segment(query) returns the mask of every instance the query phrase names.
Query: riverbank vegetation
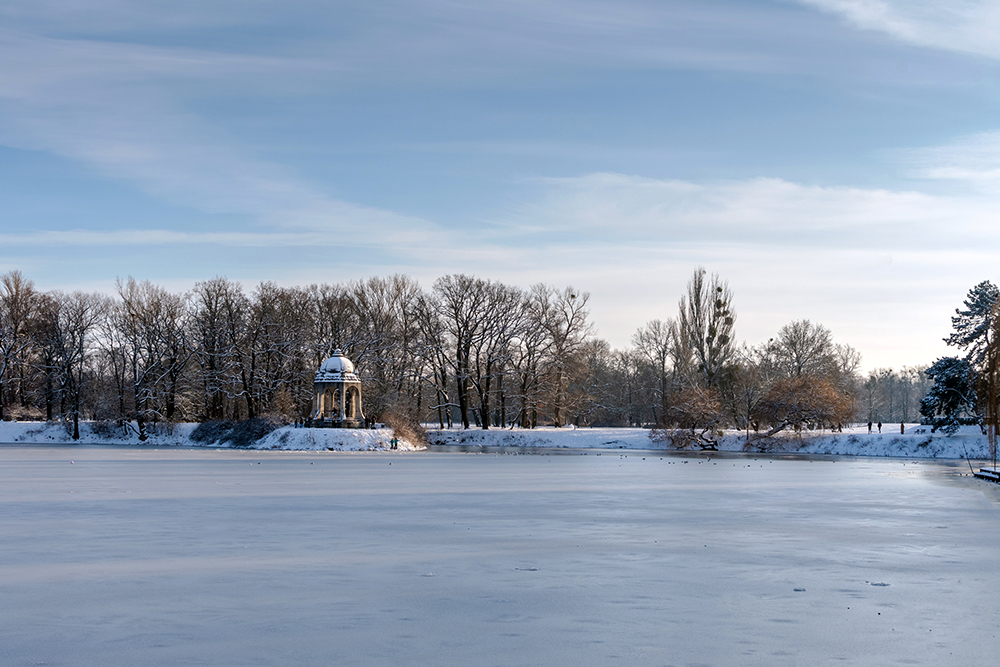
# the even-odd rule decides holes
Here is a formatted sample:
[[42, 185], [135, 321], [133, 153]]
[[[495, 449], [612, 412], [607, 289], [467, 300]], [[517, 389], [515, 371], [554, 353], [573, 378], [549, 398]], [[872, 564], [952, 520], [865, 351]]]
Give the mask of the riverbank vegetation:
[[726, 281], [699, 268], [694, 272], [674, 312], [658, 304], [655, 317], [636, 331], [628, 348], [615, 349], [599, 338], [589, 317], [587, 292], [538, 284], [527, 289], [466, 275], [444, 275], [426, 289], [411, 278], [397, 275], [347, 283], [284, 287], [265, 281], [251, 290], [223, 277], [201, 282], [184, 294], [131, 278], [118, 281], [115, 294], [41, 292], [19, 271], [0, 276], [0, 418], [62, 420], [71, 425], [84, 418], [123, 426], [132, 421], [143, 435], [151, 423], [237, 421], [264, 417], [288, 423], [309, 416], [313, 376], [320, 363], [338, 348], [353, 360], [363, 381], [365, 413], [376, 420], [485, 428], [549, 425], [643, 426], [685, 431], [684, 437], [710, 447], [714, 432], [726, 426], [770, 435], [786, 429], [835, 427], [851, 421], [912, 421], [931, 382], [920, 367], [859, 373], [860, 354], [820, 324], [801, 319], [777, 327], [772, 339], [758, 345], [741, 344], [736, 336], [737, 312], [734, 295]]

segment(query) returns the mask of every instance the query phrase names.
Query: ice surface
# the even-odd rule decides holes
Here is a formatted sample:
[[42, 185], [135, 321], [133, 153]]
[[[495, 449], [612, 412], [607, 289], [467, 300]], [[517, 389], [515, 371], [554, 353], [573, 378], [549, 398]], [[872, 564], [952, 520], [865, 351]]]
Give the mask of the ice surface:
[[761, 457], [675, 457], [648, 453], [572, 452], [562, 455], [390, 454], [304, 453], [110, 447], [0, 445], [0, 665], [226, 665], [888, 665], [987, 665], [999, 647], [1000, 607], [995, 603], [1000, 534], [995, 486], [967, 477], [967, 466], [897, 460], [773, 460]]

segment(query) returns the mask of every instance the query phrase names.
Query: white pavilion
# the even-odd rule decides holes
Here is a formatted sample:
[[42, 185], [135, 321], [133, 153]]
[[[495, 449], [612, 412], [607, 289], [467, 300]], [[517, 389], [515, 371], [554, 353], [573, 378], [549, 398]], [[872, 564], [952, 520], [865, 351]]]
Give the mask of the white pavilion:
[[317, 372], [314, 381], [314, 402], [310, 422], [311, 426], [341, 428], [362, 428], [366, 424], [361, 402], [361, 382], [355, 371], [354, 364], [337, 348], [332, 356], [324, 361]]

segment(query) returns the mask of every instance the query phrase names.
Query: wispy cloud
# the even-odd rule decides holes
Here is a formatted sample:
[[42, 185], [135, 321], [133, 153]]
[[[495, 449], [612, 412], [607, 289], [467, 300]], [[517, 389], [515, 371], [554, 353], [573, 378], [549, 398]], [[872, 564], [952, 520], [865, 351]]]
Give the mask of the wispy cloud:
[[551, 188], [541, 200], [526, 206], [504, 222], [509, 229], [540, 237], [571, 233], [577, 242], [660, 244], [735, 244], [747, 246], [851, 248], [859, 242], [900, 244], [901, 234], [907, 246], [933, 240], [940, 244], [939, 225], [949, 223], [951, 233], [945, 243], [966, 243], [969, 233], [986, 231], [1000, 240], [1000, 231], [992, 231], [992, 201], [986, 202], [908, 191], [803, 185], [780, 179], [764, 178], [718, 183], [698, 183], [654, 179], [605, 173], [549, 181]]
[[1000, 58], [1000, 6], [993, 0], [800, 0], [801, 2], [842, 16], [858, 27], [885, 32], [902, 41], [919, 45], [982, 55], [992, 58]]
[[[283, 72], [302, 76], [302, 61], [184, 49], [169, 49], [139, 45], [22, 36], [0, 31], [0, 60], [6, 64], [0, 72], [0, 141], [11, 146], [49, 151], [79, 162], [107, 176], [131, 182], [161, 199], [209, 213], [239, 214], [259, 231], [310, 230], [343, 243], [363, 244], [372, 235], [406, 244], [417, 243], [421, 234], [433, 233], [437, 227], [428, 221], [333, 198], [306, 181], [287, 166], [260, 159], [239, 145], [222, 127], [186, 109], [184, 85], [208, 86], [224, 81], [228, 88], [250, 87], [257, 76], [279, 81]], [[170, 232], [153, 231], [120, 236], [138, 243]], [[238, 244], [256, 236], [220, 235]], [[80, 232], [60, 237], [79, 241], [89, 243]], [[276, 242], [284, 244], [291, 238], [276, 234]], [[168, 242], [186, 242], [180, 235]], [[91, 239], [105, 233], [94, 229]]]
[[963, 183], [988, 194], [1000, 195], [1000, 130], [962, 137], [946, 145], [903, 152], [903, 163], [914, 171], [916, 177]]
[[351, 247], [353, 252], [368, 246], [381, 245], [381, 241], [366, 243], [354, 237], [344, 238], [336, 234], [294, 233], [269, 232], [257, 233], [233, 232], [182, 232], [164, 229], [120, 229], [105, 231], [81, 229], [51, 230], [16, 234], [0, 234], [0, 242], [8, 247], [27, 246], [111, 247], [168, 246], [209, 246], [273, 248], [277, 247], [308, 248]]

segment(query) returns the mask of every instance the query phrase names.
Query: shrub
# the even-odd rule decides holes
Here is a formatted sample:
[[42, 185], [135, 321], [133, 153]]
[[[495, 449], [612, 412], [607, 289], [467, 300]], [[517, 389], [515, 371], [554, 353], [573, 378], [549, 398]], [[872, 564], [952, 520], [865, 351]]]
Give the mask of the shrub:
[[280, 423], [273, 419], [265, 417], [256, 417], [252, 419], [236, 423], [226, 439], [235, 447], [247, 447], [253, 444], [281, 426]]
[[273, 418], [265, 417], [257, 417], [244, 421], [214, 421], [201, 423], [193, 430], [190, 437], [193, 441], [207, 444], [216, 443], [228, 443], [235, 447], [245, 448], [253, 444], [281, 426], [282, 424]]
[[190, 439], [196, 442], [209, 444], [217, 442], [223, 442], [227, 440], [229, 434], [235, 426], [234, 422], [228, 421], [208, 421], [200, 424], [191, 432]]
[[106, 440], [122, 436], [122, 430], [115, 422], [106, 420], [95, 420], [91, 426], [91, 432], [98, 437]]
[[4, 420], [13, 421], [45, 421], [45, 415], [42, 410], [34, 407], [24, 407], [17, 405], [5, 406]]
[[406, 412], [402, 410], [396, 410], [391, 408], [382, 415], [383, 422], [392, 429], [395, 437], [413, 444], [427, 444], [427, 432], [417, 419], [411, 416]]

